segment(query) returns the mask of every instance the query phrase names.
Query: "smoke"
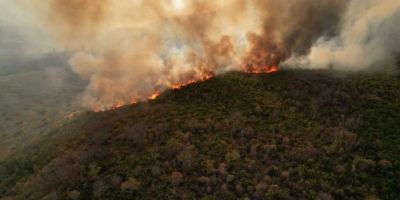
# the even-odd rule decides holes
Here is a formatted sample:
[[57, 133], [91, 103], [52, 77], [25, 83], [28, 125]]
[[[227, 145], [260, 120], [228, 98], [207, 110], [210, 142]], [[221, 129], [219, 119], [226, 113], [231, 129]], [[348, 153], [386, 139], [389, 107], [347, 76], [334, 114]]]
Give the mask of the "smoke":
[[290, 65], [298, 65], [302, 67], [322, 68], [331, 67], [348, 70], [361, 70], [375, 65], [380, 66], [394, 64], [400, 52], [400, 1], [396, 0], [352, 0], [346, 13], [342, 18], [339, 34], [335, 37], [321, 38], [312, 48], [310, 53], [305, 56], [294, 57], [286, 62]]
[[[197, 0], [83, 0], [37, 0], [37, 2], [28, 6], [40, 11], [36, 13], [46, 25], [61, 46], [75, 52], [70, 61], [73, 71], [89, 81], [83, 100], [85, 106], [90, 109], [101, 110], [146, 99], [156, 92], [162, 91], [175, 85], [193, 81], [203, 80], [213, 75], [231, 70], [260, 71], [282, 64], [323, 67], [333, 64], [340, 66], [356, 66], [363, 53], [375, 53], [367, 60], [362, 60], [367, 64], [380, 58], [384, 58], [396, 49], [390, 38], [400, 38], [394, 31], [400, 26], [391, 27], [398, 21], [398, 0], [323, 0], [217, 0], [213, 1]], [[379, 48], [374, 50], [366, 50], [365, 45]]]
[[248, 38], [251, 45], [251, 49], [245, 59], [246, 64], [256, 68], [261, 66], [270, 65], [278, 65], [283, 61], [294, 55], [303, 55], [308, 54], [313, 43], [319, 38], [324, 36], [329, 37], [335, 34], [338, 23], [342, 14], [346, 9], [348, 2], [347, 0], [335, 0], [329, 1], [307, 0], [285, 1], [265, 1], [259, 0], [257, 4], [262, 8], [262, 14], [261, 18], [263, 21], [261, 34], [249, 33]]
[[100, 29], [104, 28], [102, 26], [106, 19], [108, 10], [110, 9], [110, 0], [50, 0], [47, 5], [49, 8], [49, 13], [48, 20], [51, 25], [56, 25], [55, 29], [54, 29], [57, 33], [57, 37], [67, 43], [74, 41], [74, 43], [81, 43], [91, 38], [96, 36]]
[[41, 31], [39, 25], [34, 21], [29, 19], [31, 18], [29, 13], [19, 7], [14, 5], [13, 1], [0, 0], [0, 8], [3, 10], [0, 13], [0, 66], [7, 69], [13, 65], [19, 65], [23, 60], [36, 59], [44, 54], [48, 53], [52, 48], [50, 44], [45, 41], [48, 36], [44, 31]]

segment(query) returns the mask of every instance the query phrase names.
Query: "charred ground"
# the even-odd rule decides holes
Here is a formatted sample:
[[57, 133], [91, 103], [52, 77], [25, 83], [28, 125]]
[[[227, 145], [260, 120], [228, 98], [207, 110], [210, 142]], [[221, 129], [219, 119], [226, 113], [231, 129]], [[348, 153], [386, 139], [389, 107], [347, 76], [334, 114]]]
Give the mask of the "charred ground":
[[400, 185], [400, 77], [381, 74], [348, 74], [326, 71], [287, 70], [272, 74], [259, 74], [229, 73], [201, 83], [191, 85], [180, 90], [164, 92], [157, 100], [100, 113], [86, 113], [59, 129], [41, 143], [5, 160], [0, 163], [0, 197], [7, 199], [236, 199], [240, 198], [263, 199], [395, 199], [399, 193]]

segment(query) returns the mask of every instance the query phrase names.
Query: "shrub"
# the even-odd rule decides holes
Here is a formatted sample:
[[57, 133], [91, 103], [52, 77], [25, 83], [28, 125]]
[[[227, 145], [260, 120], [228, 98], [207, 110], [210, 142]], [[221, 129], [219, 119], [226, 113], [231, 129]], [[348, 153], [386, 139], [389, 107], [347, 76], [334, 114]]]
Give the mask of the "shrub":
[[182, 173], [175, 171], [170, 175], [170, 180], [173, 185], [178, 185], [182, 183], [183, 179], [183, 177], [184, 177]]
[[121, 183], [121, 190], [125, 191], [128, 190], [136, 190], [141, 186], [141, 182], [137, 179], [133, 177], [131, 177], [126, 181]]
[[233, 150], [229, 152], [225, 155], [225, 160], [226, 162], [230, 162], [238, 160], [240, 158], [240, 154], [237, 150]]

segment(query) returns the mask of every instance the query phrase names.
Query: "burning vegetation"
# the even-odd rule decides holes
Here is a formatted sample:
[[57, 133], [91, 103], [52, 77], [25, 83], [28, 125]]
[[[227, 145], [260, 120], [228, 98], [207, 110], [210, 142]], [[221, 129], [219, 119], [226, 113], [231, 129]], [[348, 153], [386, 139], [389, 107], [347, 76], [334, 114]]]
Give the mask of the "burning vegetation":
[[270, 73], [278, 70], [278, 66], [294, 55], [304, 55], [309, 53], [313, 43], [320, 37], [332, 35], [335, 31], [341, 15], [346, 10], [349, 0], [328, 0], [324, 1], [308, 0], [289, 1], [261, 0], [250, 1], [246, 0], [211, 1], [194, 0], [186, 1], [182, 0], [128, 1], [107, 0], [103, 1], [87, 0], [37, 0], [37, 6], [43, 6], [40, 10], [45, 17], [46, 25], [58, 43], [74, 52], [70, 62], [74, 72], [90, 82], [83, 97], [84, 106], [93, 110], [106, 110], [139, 101], [156, 98], [160, 93], [168, 89], [177, 89], [192, 83], [206, 80], [214, 76], [234, 70], [252, 73]]
[[206, 1], [202, 0], [137, 0], [133, 1], [111, 0], [18, 0], [19, 4], [29, 8], [41, 22], [57, 47], [71, 51], [70, 64], [74, 72], [90, 82], [81, 98], [85, 107], [92, 110], [107, 110], [119, 105], [156, 98], [157, 94], [171, 88], [175, 89], [191, 83], [208, 79], [212, 76], [223, 74], [229, 71], [242, 71], [250, 73], [268, 73], [277, 71], [278, 66], [286, 66], [319, 68], [332, 66], [355, 70], [385, 61], [393, 64], [393, 56], [400, 52], [398, 45], [400, 38], [398, 33], [400, 4], [399, 0], [372, 1], [358, 0], [225, 0]]
[[[177, 83], [169, 85], [169, 89], [175, 90], [179, 90], [189, 85], [194, 84], [200, 82], [206, 81], [214, 77], [215, 76], [211, 74], [207, 74], [198, 79], [190, 79], [182, 83]], [[274, 73], [279, 71], [279, 68], [275, 66], [270, 66], [272, 67], [265, 67], [255, 68], [243, 69], [243, 72], [253, 74], [261, 74]], [[149, 100], [154, 100], [158, 98], [161, 94], [160, 90], [156, 90], [146, 99]], [[110, 107], [109, 110], [116, 109], [128, 104], [122, 102], [118, 102]], [[139, 102], [136, 98], [133, 98], [131, 102], [129, 104], [135, 104]], [[93, 110], [96, 112], [105, 111], [103, 110]]]

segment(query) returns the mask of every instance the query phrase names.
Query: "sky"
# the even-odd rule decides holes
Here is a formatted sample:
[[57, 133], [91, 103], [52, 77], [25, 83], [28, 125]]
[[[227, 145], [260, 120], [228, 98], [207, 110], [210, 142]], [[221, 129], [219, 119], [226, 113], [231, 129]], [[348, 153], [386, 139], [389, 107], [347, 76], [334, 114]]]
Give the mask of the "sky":
[[16, 4], [14, 0], [0, 0], [0, 9], [1, 7], [0, 18], [0, 65], [9, 65], [16, 61], [14, 60], [27, 59], [40, 56], [51, 51], [56, 47], [51, 44], [49, 35], [46, 32], [36, 20], [33, 20], [33, 16], [25, 10], [23, 10]]

